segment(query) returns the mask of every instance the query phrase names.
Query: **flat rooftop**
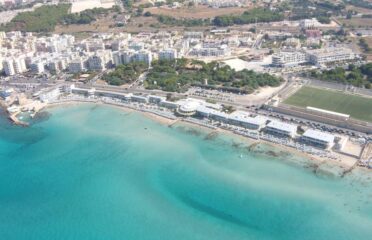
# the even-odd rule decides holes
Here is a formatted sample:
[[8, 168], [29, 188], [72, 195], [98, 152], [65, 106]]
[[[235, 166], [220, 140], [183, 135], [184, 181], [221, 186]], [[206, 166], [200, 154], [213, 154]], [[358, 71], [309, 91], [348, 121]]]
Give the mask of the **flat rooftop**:
[[329, 143], [330, 143], [334, 142], [334, 138], [336, 138], [331, 134], [324, 132], [312, 129], [307, 129], [303, 135], [303, 137], [306, 137], [322, 141]]
[[293, 133], [297, 131], [297, 125], [290, 124], [274, 120], [267, 125], [267, 127], [280, 130], [283, 131], [291, 133]]
[[249, 114], [249, 113], [242, 111], [237, 111], [230, 114], [229, 119], [238, 121], [250, 124], [257, 125], [262, 125], [266, 123], [267, 119], [263, 117], [258, 116], [254, 117], [250, 117]]

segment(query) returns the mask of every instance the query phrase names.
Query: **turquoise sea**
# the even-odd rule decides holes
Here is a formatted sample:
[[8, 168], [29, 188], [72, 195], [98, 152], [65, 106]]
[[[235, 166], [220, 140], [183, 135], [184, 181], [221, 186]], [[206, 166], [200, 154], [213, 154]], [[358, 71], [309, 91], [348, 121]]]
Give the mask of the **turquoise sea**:
[[[138, 113], [129, 113], [113, 107], [85, 104], [50, 109], [35, 119], [31, 126], [26, 128], [11, 125], [4, 116], [0, 117], [0, 239], [13, 240], [73, 240], [114, 240], [118, 239], [149, 240], [189, 240], [292, 239], [308, 239], [315, 240], [372, 239], [372, 173], [358, 170], [342, 178], [320, 176], [314, 173], [311, 162], [265, 145], [253, 145], [234, 136], [210, 134], [206, 131], [180, 124], [170, 127], [156, 122]], [[301, 166], [292, 162], [301, 162]]]

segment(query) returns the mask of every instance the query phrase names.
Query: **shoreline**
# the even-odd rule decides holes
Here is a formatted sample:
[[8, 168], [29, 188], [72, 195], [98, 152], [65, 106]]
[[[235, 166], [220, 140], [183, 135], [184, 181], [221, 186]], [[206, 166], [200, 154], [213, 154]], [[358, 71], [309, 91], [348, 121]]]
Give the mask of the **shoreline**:
[[[341, 177], [350, 172], [355, 168], [362, 168], [355, 164], [359, 161], [354, 158], [342, 155], [340, 160], [336, 160], [325, 157], [313, 155], [291, 147], [279, 144], [263, 139], [255, 139], [238, 134], [233, 131], [221, 128], [217, 128], [213, 129], [193, 121], [188, 121], [187, 119], [177, 118], [171, 118], [152, 112], [133, 108], [108, 102], [94, 100], [76, 100], [68, 99], [70, 100], [50, 103], [43, 108], [42, 110], [54, 107], [63, 106], [79, 105], [82, 104], [89, 103], [93, 104], [111, 106], [126, 112], [137, 112], [150, 119], [164, 125], [169, 126], [178, 123], [184, 124], [191, 127], [224, 134], [229, 136], [236, 137], [243, 142], [249, 145], [262, 143], [266, 145], [285, 152], [297, 157], [305, 158], [309, 161], [310, 165], [314, 165], [316, 171], [322, 171], [326, 174], [332, 172], [326, 171], [332, 169], [323, 169], [322, 166], [332, 165], [330, 167], [337, 167], [341, 172]], [[302, 166], [300, 162], [297, 163], [292, 160], [288, 161]], [[339, 152], [333, 154], [340, 156]]]
[[8, 105], [5, 101], [1, 100], [0, 101], [0, 108], [2, 108], [7, 114], [8, 119], [14, 124], [20, 126], [26, 127], [29, 126], [29, 122], [24, 121], [20, 118], [17, 116], [25, 112], [32, 112], [32, 114], [30, 114], [31, 118], [32, 118], [40, 111], [47, 106], [47, 103], [43, 103], [39, 101], [34, 101], [26, 103], [16, 107], [17, 108], [11, 111], [8, 109], [12, 108], [10, 103], [10, 105]]
[[157, 115], [153, 113], [142, 111], [127, 107], [119, 105], [109, 103], [101, 101], [86, 101], [70, 100], [68, 101], [58, 102], [54, 102], [49, 104], [42, 109], [43, 110], [54, 107], [56, 107], [63, 106], [61, 107], [67, 106], [83, 104], [88, 104], [105, 105], [120, 109], [121, 110], [129, 113], [132, 112], [136, 112], [140, 113], [149, 118], [160, 123], [167, 125], [172, 124], [179, 119], [170, 119], [163, 116]]

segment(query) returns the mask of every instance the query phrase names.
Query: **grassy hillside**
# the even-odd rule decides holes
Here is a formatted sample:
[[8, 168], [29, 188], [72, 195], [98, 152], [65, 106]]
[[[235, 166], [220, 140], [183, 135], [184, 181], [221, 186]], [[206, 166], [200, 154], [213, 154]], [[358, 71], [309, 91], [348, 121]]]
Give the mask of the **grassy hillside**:
[[16, 30], [34, 32], [46, 32], [53, 31], [55, 27], [58, 23], [63, 17], [68, 15], [71, 5], [72, 4], [60, 4], [58, 5], [42, 6], [30, 12], [26, 12], [20, 13], [7, 24], [2, 29], [6, 31]]
[[71, 4], [59, 4], [57, 5], [52, 5], [42, 6], [30, 12], [26, 12], [20, 13], [10, 22], [1, 28], [2, 30], [9, 31], [20, 30], [18, 31], [37, 32], [49, 32], [54, 31], [57, 24], [67, 25], [72, 24], [89, 24], [97, 19], [97, 16], [107, 13], [111, 9], [98, 8], [88, 9], [83, 11], [79, 13], [70, 13]]

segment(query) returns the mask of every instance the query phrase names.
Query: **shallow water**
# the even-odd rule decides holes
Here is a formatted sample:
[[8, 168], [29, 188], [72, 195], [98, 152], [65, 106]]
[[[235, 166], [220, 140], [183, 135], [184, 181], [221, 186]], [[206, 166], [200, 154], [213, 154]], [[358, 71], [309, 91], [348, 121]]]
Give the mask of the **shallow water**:
[[372, 232], [372, 174], [358, 171], [343, 178], [326, 178], [315, 175], [311, 169], [292, 164], [294, 158], [306, 164], [306, 160], [282, 152], [279, 157], [289, 161], [279, 160], [267, 151], [281, 152], [263, 144], [249, 149], [249, 143], [227, 135], [212, 136], [207, 133], [179, 125], [170, 127], [159, 124], [137, 113], [128, 113], [111, 107], [86, 104], [75, 106], [53, 108], [27, 128], [12, 126], [4, 117], [0, 117], [0, 239], [140, 239], [291, 239], [370, 239]]

